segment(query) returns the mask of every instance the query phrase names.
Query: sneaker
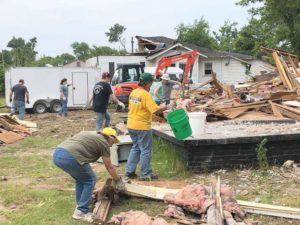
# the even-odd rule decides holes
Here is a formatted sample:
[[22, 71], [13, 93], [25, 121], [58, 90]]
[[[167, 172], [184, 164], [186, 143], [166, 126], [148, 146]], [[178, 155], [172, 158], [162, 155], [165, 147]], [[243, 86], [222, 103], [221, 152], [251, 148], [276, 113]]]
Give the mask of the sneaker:
[[158, 179], [158, 175], [152, 173], [150, 176], [142, 177], [139, 178], [139, 180], [146, 181], [157, 180]]
[[89, 212], [88, 213], [84, 213], [81, 211], [77, 209], [76, 208], [72, 216], [74, 219], [79, 220], [85, 221], [91, 223], [94, 221], [94, 214]]
[[134, 179], [138, 177], [137, 174], [133, 173], [129, 173], [124, 176], [130, 179]]

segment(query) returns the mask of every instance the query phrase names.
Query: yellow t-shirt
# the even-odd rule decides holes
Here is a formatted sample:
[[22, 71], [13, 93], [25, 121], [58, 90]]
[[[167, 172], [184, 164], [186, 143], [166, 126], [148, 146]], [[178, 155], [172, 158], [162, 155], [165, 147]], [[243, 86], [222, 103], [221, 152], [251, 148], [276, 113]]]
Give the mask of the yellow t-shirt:
[[138, 89], [133, 90], [130, 95], [129, 98], [129, 108], [128, 117], [127, 128], [131, 129], [140, 130], [151, 130], [152, 115], [155, 111], [156, 112], [159, 108], [154, 101], [151, 96], [150, 93], [145, 90], [141, 88], [136, 88]]

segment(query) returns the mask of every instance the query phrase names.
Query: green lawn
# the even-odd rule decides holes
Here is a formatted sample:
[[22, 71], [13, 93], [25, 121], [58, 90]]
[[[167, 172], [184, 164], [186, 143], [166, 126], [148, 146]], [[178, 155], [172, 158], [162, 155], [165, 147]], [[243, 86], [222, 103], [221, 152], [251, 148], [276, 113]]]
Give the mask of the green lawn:
[[[9, 179], [6, 181], [0, 180], [0, 225], [50, 225], [87, 224], [75, 221], [71, 217], [72, 213], [75, 207], [73, 187], [73, 182], [71, 178], [53, 165], [51, 157], [52, 151], [55, 146], [63, 140], [55, 138], [44, 138], [37, 136], [30, 136], [19, 142], [9, 145], [0, 148], [0, 177], [5, 176]], [[191, 175], [185, 168], [180, 156], [174, 153], [171, 146], [155, 138], [154, 142], [153, 169], [164, 179], [182, 179]], [[131, 209], [143, 210], [151, 215], [155, 215], [163, 212], [165, 205], [160, 202], [131, 198], [129, 199], [121, 199], [112, 209], [110, 214]], [[101, 172], [97, 174], [103, 179], [109, 175], [105, 172]], [[117, 169], [121, 172], [124, 172], [125, 162]]]

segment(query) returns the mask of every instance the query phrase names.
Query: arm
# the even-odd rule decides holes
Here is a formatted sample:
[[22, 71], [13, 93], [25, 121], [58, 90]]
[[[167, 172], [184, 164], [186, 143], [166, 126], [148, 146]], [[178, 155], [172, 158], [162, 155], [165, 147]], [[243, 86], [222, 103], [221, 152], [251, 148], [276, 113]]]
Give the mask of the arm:
[[162, 104], [164, 105], [160, 105], [158, 110], [153, 113], [155, 114], [159, 114], [168, 109], [166, 105]]
[[110, 99], [117, 104], [120, 104], [120, 102], [115, 95], [115, 94], [112, 93], [110, 96]]
[[25, 96], [27, 100], [28, 103], [29, 101], [29, 92], [27, 90], [25, 93]]
[[157, 87], [154, 92], [154, 95], [159, 99], [161, 99], [161, 96], [159, 96], [159, 92], [162, 87], [160, 86], [161, 87]]
[[109, 174], [110, 174], [114, 181], [119, 181], [121, 178], [120, 177], [117, 173], [114, 166], [112, 165], [110, 157], [102, 156], [102, 159], [105, 166]]
[[9, 95], [10, 101], [11, 103], [13, 92], [12, 90], [11, 90]]

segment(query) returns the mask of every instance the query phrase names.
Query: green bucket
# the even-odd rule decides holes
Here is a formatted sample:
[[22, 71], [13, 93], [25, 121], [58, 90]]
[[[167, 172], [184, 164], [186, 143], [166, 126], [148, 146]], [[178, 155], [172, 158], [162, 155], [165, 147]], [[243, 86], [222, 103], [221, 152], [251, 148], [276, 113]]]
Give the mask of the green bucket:
[[187, 114], [185, 110], [183, 109], [178, 109], [168, 113], [167, 118], [167, 122], [169, 123], [176, 138], [177, 139], [181, 140], [186, 138], [192, 135], [192, 131], [189, 123], [189, 119]]

